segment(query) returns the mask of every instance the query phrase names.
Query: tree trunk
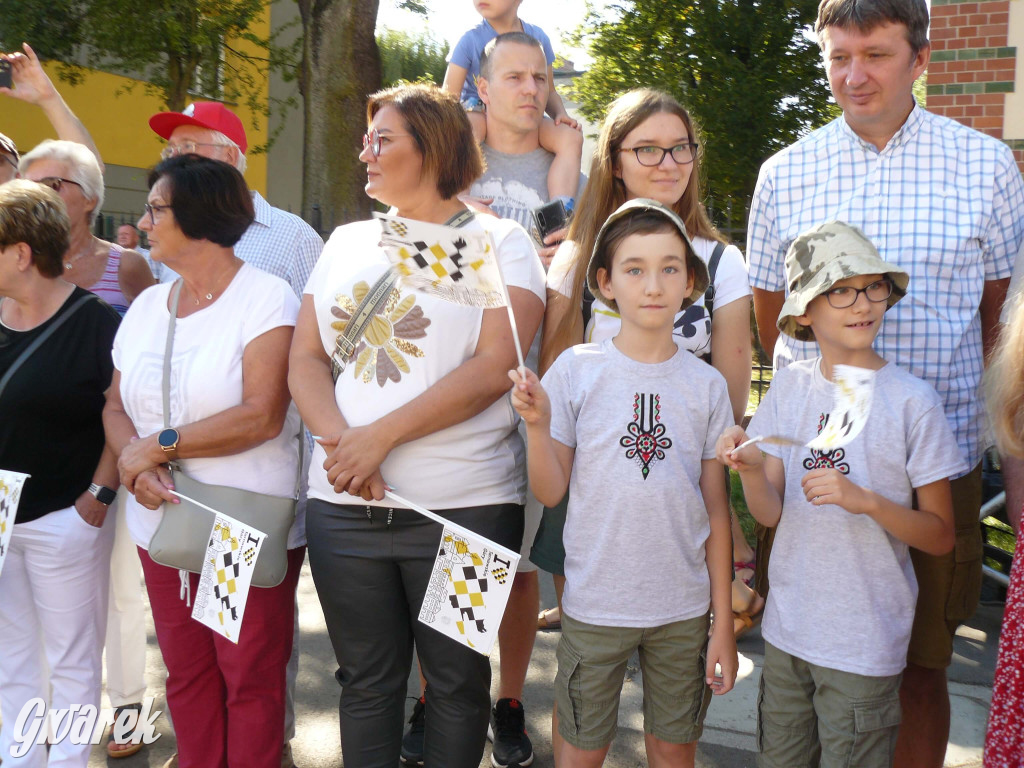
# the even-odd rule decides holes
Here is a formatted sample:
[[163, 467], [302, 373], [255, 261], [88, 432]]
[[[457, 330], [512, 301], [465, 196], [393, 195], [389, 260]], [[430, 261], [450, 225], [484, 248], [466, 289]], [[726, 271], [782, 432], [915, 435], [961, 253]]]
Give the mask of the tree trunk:
[[303, 217], [327, 233], [340, 224], [370, 217], [371, 202], [363, 190], [366, 180], [364, 166], [358, 159], [365, 122], [366, 97], [380, 87], [382, 68], [374, 34], [379, 0], [299, 0], [304, 29], [303, 92], [305, 117], [303, 203]]

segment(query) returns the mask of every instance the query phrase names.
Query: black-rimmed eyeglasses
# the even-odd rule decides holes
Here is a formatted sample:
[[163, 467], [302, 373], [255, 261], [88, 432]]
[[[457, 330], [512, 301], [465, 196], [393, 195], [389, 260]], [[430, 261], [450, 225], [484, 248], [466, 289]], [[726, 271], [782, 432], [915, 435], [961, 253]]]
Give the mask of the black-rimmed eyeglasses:
[[162, 211], [172, 208], [172, 205], [160, 205], [147, 203], [143, 205], [146, 211], [149, 216], [151, 224], [155, 227], [156, 219], [156, 215], [162, 213]]
[[884, 302], [891, 296], [893, 288], [892, 280], [884, 279], [874, 282], [863, 288], [855, 288], [848, 286], [832, 288], [824, 293], [828, 302], [833, 308], [841, 309], [853, 306], [862, 292], [869, 301], [876, 303]]
[[675, 145], [667, 148], [650, 145], [646, 145], [628, 148], [621, 148], [619, 152], [633, 152], [641, 165], [647, 167], [655, 167], [661, 165], [666, 155], [670, 154], [674, 162], [679, 165], [689, 164], [694, 160], [698, 146], [694, 141]]

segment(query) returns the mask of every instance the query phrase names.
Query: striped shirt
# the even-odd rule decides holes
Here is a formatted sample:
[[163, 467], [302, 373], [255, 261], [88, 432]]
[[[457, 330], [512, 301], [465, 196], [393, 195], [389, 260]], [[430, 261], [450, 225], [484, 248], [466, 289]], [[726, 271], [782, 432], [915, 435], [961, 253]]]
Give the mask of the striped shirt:
[[[761, 169], [753, 197], [748, 227], [748, 259], [751, 285], [769, 291], [786, 291], [784, 258], [790, 243], [803, 231], [834, 218], [860, 227], [877, 247], [883, 259], [895, 263], [911, 275], [907, 296], [889, 311], [875, 344], [876, 352], [935, 386], [960, 447], [972, 468], [980, 459], [985, 440], [980, 382], [983, 369], [980, 306], [984, 282], [1009, 277], [1024, 234], [1024, 185], [1010, 150], [998, 140], [915, 106], [907, 120], [882, 151], [857, 136], [841, 116], [770, 158]], [[774, 353], [775, 368], [817, 355], [817, 347], [780, 334]]]
[[234, 254], [247, 263], [285, 280], [300, 299], [310, 274], [319, 257], [324, 245], [319, 235], [300, 217], [271, 206], [257, 191], [252, 191], [255, 219], [234, 247]]

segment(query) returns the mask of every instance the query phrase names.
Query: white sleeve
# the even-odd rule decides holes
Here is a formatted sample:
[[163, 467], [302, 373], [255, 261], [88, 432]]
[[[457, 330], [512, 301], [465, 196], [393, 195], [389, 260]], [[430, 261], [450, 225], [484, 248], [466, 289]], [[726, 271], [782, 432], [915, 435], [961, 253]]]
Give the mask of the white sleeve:
[[519, 224], [507, 219], [499, 219], [487, 224], [494, 238], [503, 278], [507, 286], [521, 288], [532, 292], [544, 302], [546, 298], [544, 270], [531, 238]]
[[289, 284], [282, 279], [252, 268], [256, 279], [251, 282], [252, 289], [245, 292], [248, 305], [240, 309], [243, 317], [242, 340], [243, 348], [256, 338], [273, 329], [284, 326], [294, 327], [298, 316], [299, 302]]
[[573, 281], [575, 277], [575, 265], [578, 249], [574, 241], [566, 240], [560, 244], [555, 253], [549, 267], [546, 280], [547, 288], [569, 298], [572, 293]]

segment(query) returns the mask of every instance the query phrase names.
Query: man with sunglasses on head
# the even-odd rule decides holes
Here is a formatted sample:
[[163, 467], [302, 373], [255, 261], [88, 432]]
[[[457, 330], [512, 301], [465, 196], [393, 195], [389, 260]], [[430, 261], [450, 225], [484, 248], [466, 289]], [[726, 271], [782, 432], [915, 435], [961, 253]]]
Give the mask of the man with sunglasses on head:
[[[287, 281], [300, 300], [311, 271], [325, 246], [320, 236], [300, 217], [272, 206], [255, 190], [250, 190], [253, 200], [255, 219], [234, 247], [235, 256]], [[247, 138], [241, 119], [222, 104], [215, 102], [195, 102], [180, 112], [162, 112], [151, 117], [148, 124], [156, 134], [168, 142], [160, 155], [165, 159], [180, 154], [194, 154], [228, 163], [244, 174], [246, 169]], [[298, 608], [296, 603], [292, 654], [288, 664], [285, 724], [285, 742], [282, 749], [282, 768], [293, 766], [290, 742], [295, 734], [294, 694], [298, 663]], [[305, 546], [305, 481], [307, 453], [296, 519], [289, 536], [288, 549]], [[174, 768], [177, 764], [175, 755], [164, 768]]]
[[[834, 218], [859, 227], [876, 245], [883, 259], [910, 273], [909, 293], [888, 315], [874, 344], [878, 353], [933, 385], [941, 397], [947, 418], [971, 472], [951, 479], [956, 528], [955, 551], [941, 558], [910, 550], [920, 592], [899, 696], [904, 724], [897, 741], [895, 766], [942, 766], [951, 716], [946, 679], [956, 627], [974, 613], [980, 593], [982, 549], [978, 521], [981, 498], [980, 464], [986, 441], [980, 383], [986, 351], [992, 346], [1014, 259], [1024, 237], [1024, 182], [1007, 145], [952, 120], [928, 112], [915, 102], [911, 87], [930, 62], [926, 0], [822, 0], [815, 25], [830, 87], [843, 115], [770, 158], [761, 169], [753, 197], [748, 227], [748, 256], [755, 311], [761, 342], [778, 367], [816, 355], [814, 345], [779, 335], [776, 323], [787, 293], [783, 256], [798, 234]], [[821, 573], [842, 603], [842, 581], [853, 573]], [[758, 549], [758, 592], [766, 595], [765, 546]]]

